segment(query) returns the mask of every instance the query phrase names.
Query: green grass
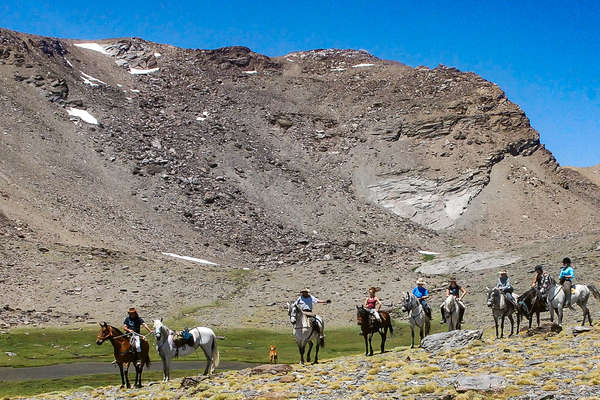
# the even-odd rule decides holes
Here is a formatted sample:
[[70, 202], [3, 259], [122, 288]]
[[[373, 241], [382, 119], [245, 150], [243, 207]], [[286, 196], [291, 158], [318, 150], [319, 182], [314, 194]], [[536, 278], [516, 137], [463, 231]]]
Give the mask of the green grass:
[[[88, 375], [57, 379], [52, 379], [0, 382], [0, 398], [9, 398], [19, 396], [30, 396], [43, 393], [71, 390], [80, 388], [82, 389], [106, 386], [116, 386], [120, 385], [120, 377], [117, 369], [115, 374], [104, 374]], [[149, 371], [143, 373], [143, 384], [146, 385], [151, 381], [162, 381], [162, 371]], [[171, 379], [190, 375], [190, 371], [181, 370], [171, 371]], [[135, 379], [135, 371], [132, 367], [129, 372], [129, 377], [132, 384]]]
[[422, 261], [426, 262], [434, 260], [437, 257], [434, 255], [430, 254], [426, 254], [421, 257]]
[[[0, 335], [0, 366], [21, 367], [28, 367], [87, 361], [112, 361], [112, 347], [109, 341], [100, 346], [95, 344], [97, 330], [90, 327], [72, 329], [56, 328], [24, 328], [14, 329], [5, 334]], [[278, 348], [280, 362], [298, 362], [298, 351], [290, 328], [283, 331], [245, 329], [215, 329], [217, 335], [226, 336], [225, 340], [218, 341], [222, 360], [259, 363], [268, 362], [268, 349], [271, 344]], [[321, 358], [330, 358], [353, 354], [361, 354], [364, 350], [364, 341], [358, 334], [360, 330], [358, 326], [344, 328], [326, 329], [326, 346], [320, 353]], [[410, 344], [410, 330], [407, 324], [397, 324], [395, 328], [395, 336], [387, 340], [386, 349]], [[151, 349], [150, 359], [159, 360], [154, 339], [150, 335]], [[196, 360], [204, 357], [201, 352], [180, 358], [184, 360]], [[375, 335], [373, 340], [374, 350], [379, 349], [380, 335]], [[432, 324], [432, 332], [440, 331], [442, 327], [435, 320]], [[16, 353], [15, 357], [9, 357], [6, 352]], [[181, 326], [174, 326], [170, 328], [181, 328]]]

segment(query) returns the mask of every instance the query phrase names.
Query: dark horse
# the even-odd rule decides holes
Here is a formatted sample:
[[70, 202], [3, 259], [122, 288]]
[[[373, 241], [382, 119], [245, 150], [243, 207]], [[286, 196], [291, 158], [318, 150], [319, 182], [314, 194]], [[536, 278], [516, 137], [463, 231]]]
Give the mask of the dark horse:
[[381, 353], [385, 353], [384, 349], [388, 330], [390, 331], [390, 336], [393, 336], [393, 329], [391, 317], [388, 312], [383, 311], [379, 311], [381, 319], [381, 327], [370, 312], [362, 306], [357, 306], [357, 321], [361, 328], [362, 334], [364, 338], [366, 350], [365, 355], [372, 356], [373, 354], [372, 338], [375, 333], [379, 332], [381, 336]]
[[520, 332], [520, 323], [523, 316], [524, 316], [529, 320], [528, 329], [531, 329], [532, 325], [533, 315], [535, 312], [537, 320], [537, 326], [540, 327], [540, 313], [549, 311], [547, 303], [541, 295], [538, 289], [534, 287], [532, 287], [517, 298], [517, 333]]
[[[130, 342], [130, 334], [124, 334], [116, 328], [104, 322], [100, 324], [101, 328], [98, 334], [96, 343], [100, 345], [105, 341], [109, 339], [114, 349], [114, 356], [116, 361], [119, 366], [122, 382], [121, 389], [126, 385], [129, 389], [131, 386], [128, 377], [129, 365], [133, 362], [136, 370], [135, 387], [142, 387], [142, 373], [144, 365], [150, 367], [149, 350], [149, 343], [145, 340], [141, 340], [141, 353], [140, 362], [136, 363], [135, 353], [131, 351], [131, 347]], [[125, 371], [123, 366], [125, 363]]]

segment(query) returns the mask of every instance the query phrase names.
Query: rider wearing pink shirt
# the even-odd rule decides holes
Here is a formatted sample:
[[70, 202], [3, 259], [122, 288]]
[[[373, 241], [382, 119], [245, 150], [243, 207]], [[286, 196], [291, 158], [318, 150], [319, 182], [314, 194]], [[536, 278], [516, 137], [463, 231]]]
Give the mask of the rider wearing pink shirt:
[[378, 311], [380, 310], [382, 304], [380, 300], [375, 296], [376, 292], [380, 290], [379, 288], [371, 287], [369, 290], [369, 297], [366, 298], [364, 306], [373, 314], [378, 322], [381, 323], [381, 318]]

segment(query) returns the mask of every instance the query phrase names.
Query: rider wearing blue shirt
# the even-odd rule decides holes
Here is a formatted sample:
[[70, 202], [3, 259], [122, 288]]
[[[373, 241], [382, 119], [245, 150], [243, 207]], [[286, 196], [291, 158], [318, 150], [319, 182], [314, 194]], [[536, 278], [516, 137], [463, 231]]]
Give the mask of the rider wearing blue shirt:
[[144, 321], [138, 314], [135, 308], [131, 307], [128, 311], [128, 317], [124, 320], [123, 325], [123, 329], [128, 333], [132, 334], [130, 342], [131, 348], [135, 349], [135, 355], [136, 361], [139, 361], [139, 353], [141, 353], [140, 329], [142, 325], [150, 333], [151, 331], [148, 325]]
[[574, 271], [572, 267], [570, 258], [567, 257], [563, 259], [563, 266], [560, 271], [559, 280], [562, 285], [565, 296], [565, 306], [569, 306], [571, 303], [571, 293], [572, 281], [574, 277]]
[[[320, 300], [310, 294], [309, 288], [305, 288], [301, 290], [299, 297], [294, 304], [299, 305], [302, 310], [303, 311], [312, 313], [313, 308], [313, 304], [330, 304], [332, 300]], [[313, 327], [314, 328], [321, 333], [320, 328], [316, 322], [316, 318], [314, 316], [309, 318]]]
[[503, 271], [499, 271], [499, 276], [497, 286], [501, 293], [503, 293], [508, 301], [510, 301], [516, 308], [516, 302], [512, 294], [513, 290], [511, 283], [506, 270], [501, 270]]
[[424, 287], [425, 281], [420, 277], [416, 282], [417, 286], [412, 290], [412, 294], [419, 300], [422, 305], [425, 312], [431, 320], [431, 309], [426, 301], [429, 297], [429, 291]]

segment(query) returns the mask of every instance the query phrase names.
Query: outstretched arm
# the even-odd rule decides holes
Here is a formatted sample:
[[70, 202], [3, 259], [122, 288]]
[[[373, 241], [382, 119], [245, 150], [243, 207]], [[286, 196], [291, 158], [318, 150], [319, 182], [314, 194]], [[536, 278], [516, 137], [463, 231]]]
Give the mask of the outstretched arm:
[[153, 332], [152, 331], [146, 323], [145, 322], [142, 324], [148, 332], [149, 333]]
[[382, 303], [377, 297], [377, 301], [376, 306], [377, 311], [379, 311], [382, 305]]
[[464, 289], [461, 285], [460, 291], [461, 295], [459, 296], [459, 300], [462, 300], [467, 293], [466, 289]]

